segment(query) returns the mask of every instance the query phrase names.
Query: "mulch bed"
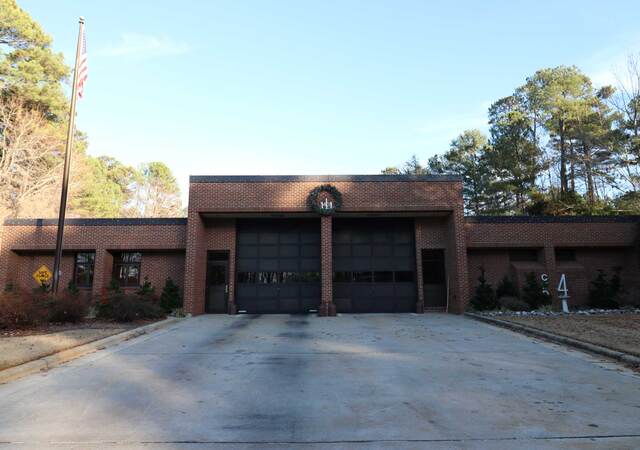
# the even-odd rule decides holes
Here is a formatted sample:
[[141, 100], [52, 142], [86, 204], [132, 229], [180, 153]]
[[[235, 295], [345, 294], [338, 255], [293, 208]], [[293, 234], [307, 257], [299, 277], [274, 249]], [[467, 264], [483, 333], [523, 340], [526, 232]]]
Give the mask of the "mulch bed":
[[40, 335], [55, 333], [65, 331], [83, 329], [127, 329], [134, 328], [155, 322], [155, 320], [145, 320], [126, 323], [122, 323], [94, 320], [96, 319], [87, 319], [82, 322], [76, 323], [70, 323], [56, 324], [52, 323], [45, 325], [33, 327], [10, 329], [0, 329], [0, 339], [4, 337], [14, 337]]

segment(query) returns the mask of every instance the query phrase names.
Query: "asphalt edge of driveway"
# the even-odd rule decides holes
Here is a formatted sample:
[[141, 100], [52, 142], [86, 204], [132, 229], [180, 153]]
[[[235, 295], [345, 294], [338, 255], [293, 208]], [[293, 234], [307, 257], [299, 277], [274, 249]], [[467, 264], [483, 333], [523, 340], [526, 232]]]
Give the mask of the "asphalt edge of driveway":
[[111, 347], [140, 336], [165, 328], [184, 319], [181, 318], [171, 317], [164, 320], [121, 332], [110, 336], [73, 347], [8, 368], [0, 370], [0, 384], [4, 384], [35, 373], [41, 373], [68, 362], [91, 353]]
[[535, 337], [544, 339], [555, 343], [564, 345], [610, 358], [623, 363], [631, 365], [636, 367], [640, 367], [640, 358], [630, 354], [610, 349], [605, 347], [580, 340], [552, 333], [528, 326], [468, 312], [464, 316], [480, 321]]

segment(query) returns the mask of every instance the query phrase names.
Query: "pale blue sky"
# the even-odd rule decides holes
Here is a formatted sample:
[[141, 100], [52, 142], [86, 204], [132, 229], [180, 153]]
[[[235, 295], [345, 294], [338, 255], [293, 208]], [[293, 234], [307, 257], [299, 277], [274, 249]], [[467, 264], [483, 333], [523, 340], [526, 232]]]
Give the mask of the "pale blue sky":
[[466, 128], [486, 128], [486, 110], [492, 101], [508, 94], [538, 68], [575, 63], [601, 84], [612, 80], [612, 69], [623, 64], [627, 54], [640, 51], [640, 9], [636, 1], [485, 1], [479, 2], [379, 1], [141, 1], [17, 0], [54, 37], [54, 48], [72, 62], [79, 15], [86, 16], [89, 74], [85, 95], [78, 107], [78, 127], [88, 133], [91, 155], [109, 154], [129, 164], [159, 159], [170, 165], [185, 190], [189, 174], [322, 174], [377, 173], [384, 167], [400, 163], [415, 153], [422, 159], [447, 149], [449, 141]]

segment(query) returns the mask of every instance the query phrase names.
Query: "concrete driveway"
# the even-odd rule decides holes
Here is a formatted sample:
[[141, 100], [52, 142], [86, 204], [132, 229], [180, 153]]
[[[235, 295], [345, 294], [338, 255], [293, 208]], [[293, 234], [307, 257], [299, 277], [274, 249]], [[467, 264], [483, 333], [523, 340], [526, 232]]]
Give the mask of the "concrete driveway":
[[640, 377], [618, 366], [458, 316], [436, 314], [408, 315], [351, 315], [328, 319], [309, 316], [202, 316], [184, 321], [172, 327], [81, 359], [43, 375], [36, 375], [0, 387], [0, 448], [193, 448], [342, 448], [349, 449], [372, 448], [415, 449], [474, 448], [501, 449], [524, 448], [640, 448]]

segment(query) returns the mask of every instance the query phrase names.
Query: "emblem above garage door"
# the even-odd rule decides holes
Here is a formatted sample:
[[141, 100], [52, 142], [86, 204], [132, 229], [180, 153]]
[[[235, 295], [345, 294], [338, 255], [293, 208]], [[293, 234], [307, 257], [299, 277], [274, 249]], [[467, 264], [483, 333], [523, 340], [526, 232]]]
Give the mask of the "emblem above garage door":
[[260, 219], [239, 221], [237, 230], [237, 295], [236, 300], [238, 311], [255, 314], [278, 313], [305, 313], [317, 310], [320, 302], [320, 220]]

